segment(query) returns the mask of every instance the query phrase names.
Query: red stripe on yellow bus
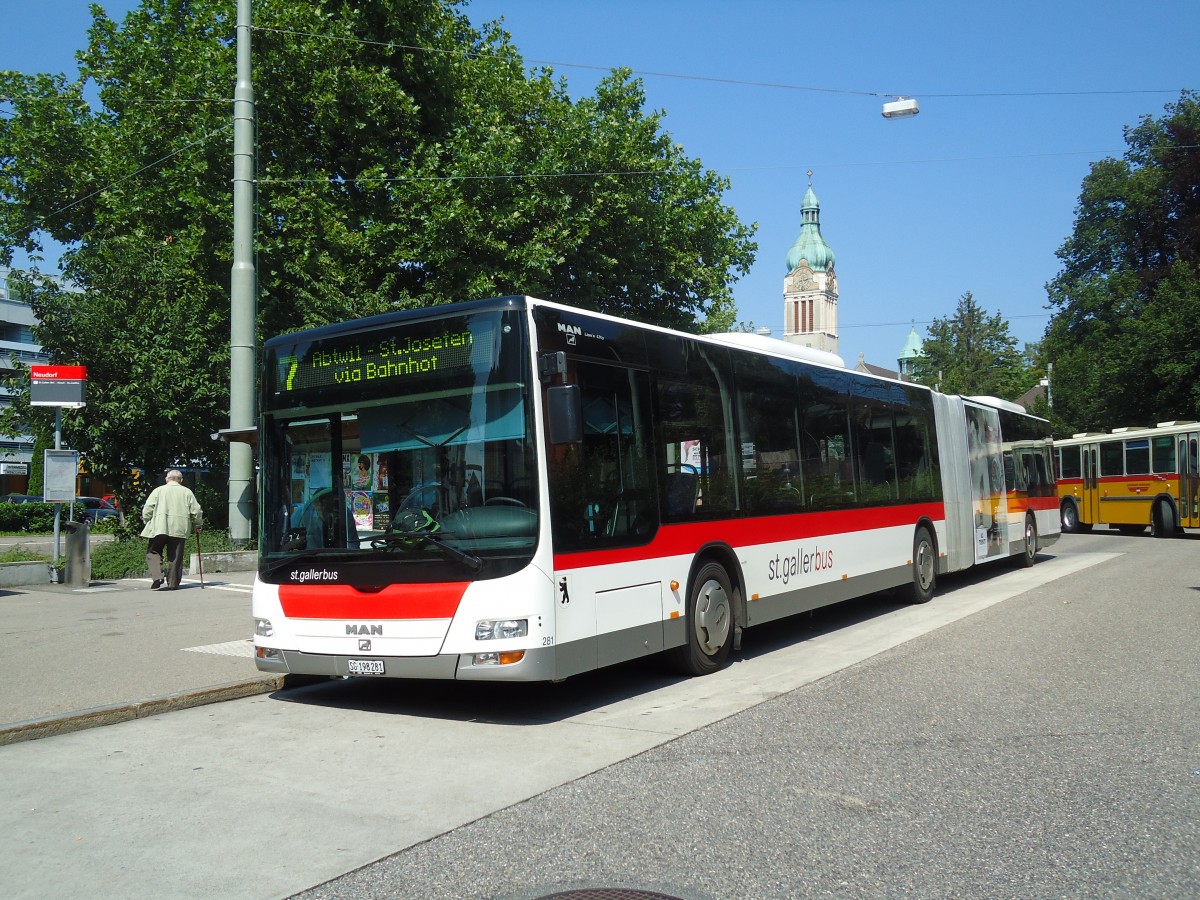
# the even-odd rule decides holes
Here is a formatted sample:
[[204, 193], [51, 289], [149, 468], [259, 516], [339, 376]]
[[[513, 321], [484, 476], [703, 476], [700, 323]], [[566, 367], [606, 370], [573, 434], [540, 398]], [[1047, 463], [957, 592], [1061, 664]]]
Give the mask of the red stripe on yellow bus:
[[944, 503], [926, 503], [903, 506], [854, 508], [828, 512], [705, 521], [662, 526], [652, 541], [644, 546], [555, 554], [554, 566], [556, 570], [595, 566], [691, 554], [707, 543], [722, 542], [736, 548], [778, 541], [792, 541], [829, 535], [868, 531], [897, 526], [913, 525], [920, 517], [939, 522], [945, 519]]
[[377, 592], [365, 592], [346, 585], [280, 585], [279, 590], [280, 602], [286, 617], [318, 619], [364, 618], [369, 619], [434, 619], [449, 618], [454, 615], [468, 586], [467, 582], [454, 583], [413, 584], [388, 586]]

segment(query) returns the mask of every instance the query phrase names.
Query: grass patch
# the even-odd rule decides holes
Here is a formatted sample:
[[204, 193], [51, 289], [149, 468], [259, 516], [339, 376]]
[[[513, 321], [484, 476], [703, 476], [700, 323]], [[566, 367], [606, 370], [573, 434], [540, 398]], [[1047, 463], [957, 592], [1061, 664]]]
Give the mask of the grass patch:
[[30, 551], [18, 546], [13, 546], [0, 550], [0, 563], [41, 562], [50, 562], [51, 556]]

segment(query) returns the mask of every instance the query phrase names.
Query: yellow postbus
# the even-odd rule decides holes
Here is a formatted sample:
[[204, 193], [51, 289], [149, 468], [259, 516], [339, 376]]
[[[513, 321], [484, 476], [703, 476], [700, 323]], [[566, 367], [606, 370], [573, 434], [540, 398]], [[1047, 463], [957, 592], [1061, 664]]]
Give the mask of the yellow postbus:
[[1200, 476], [1197, 463], [1200, 440], [1200, 421], [1167, 421], [1152, 427], [1121, 427], [1108, 432], [1084, 432], [1054, 443], [1062, 531], [1072, 533], [1090, 531], [1094, 525], [1107, 525], [1127, 533], [1141, 533], [1149, 526], [1156, 537], [1169, 537], [1186, 528], [1200, 528]]

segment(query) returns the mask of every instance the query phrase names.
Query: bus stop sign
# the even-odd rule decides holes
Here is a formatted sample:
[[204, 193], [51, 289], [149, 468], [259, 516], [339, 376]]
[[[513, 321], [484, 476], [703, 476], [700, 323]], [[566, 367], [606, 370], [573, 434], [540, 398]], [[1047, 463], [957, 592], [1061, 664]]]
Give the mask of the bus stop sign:
[[82, 408], [85, 404], [86, 366], [57, 366], [33, 365], [30, 369], [31, 376], [30, 401], [31, 406], [47, 406], [73, 408]]

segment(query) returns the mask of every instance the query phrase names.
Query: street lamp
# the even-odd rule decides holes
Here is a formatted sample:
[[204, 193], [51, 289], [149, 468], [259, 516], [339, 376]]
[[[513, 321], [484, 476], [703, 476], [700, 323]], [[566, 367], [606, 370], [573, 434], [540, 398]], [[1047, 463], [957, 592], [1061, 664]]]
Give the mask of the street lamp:
[[253, 450], [246, 436], [254, 429], [256, 420], [256, 273], [254, 261], [254, 218], [255, 192], [254, 131], [255, 108], [251, 76], [251, 0], [238, 0], [236, 38], [236, 84], [234, 92], [233, 175], [233, 262], [231, 274], [230, 400], [230, 432], [228, 509], [231, 540], [235, 549], [243, 549], [251, 537], [253, 485]]
[[885, 102], [882, 107], [882, 116], [889, 119], [896, 118], [909, 118], [915, 116], [920, 112], [919, 103], [915, 98], [899, 97], [892, 101]]

